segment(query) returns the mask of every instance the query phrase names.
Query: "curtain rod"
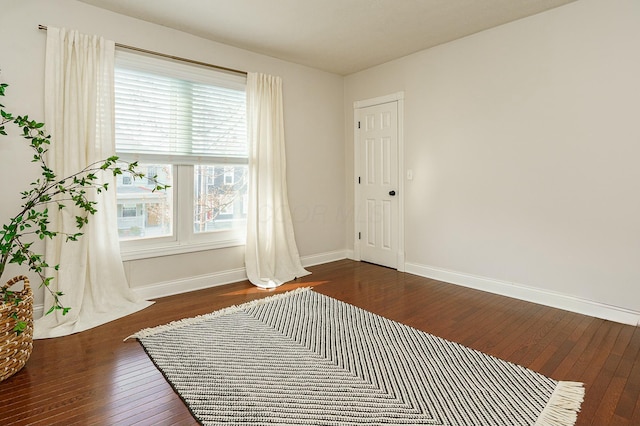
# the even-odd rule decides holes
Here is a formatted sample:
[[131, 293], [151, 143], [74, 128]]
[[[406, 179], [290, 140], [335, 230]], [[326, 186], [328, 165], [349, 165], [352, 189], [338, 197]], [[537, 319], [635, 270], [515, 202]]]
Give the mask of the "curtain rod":
[[[162, 53], [131, 46], [118, 43], [115, 43], [115, 46], [121, 48], [135, 51], [171, 59], [183, 62], [194, 64], [211, 68], [232, 73], [240, 74], [246, 76], [248, 72], [216, 65], [198, 61], [184, 58]], [[44, 25], [38, 25], [38, 29], [47, 31], [48, 27]]]

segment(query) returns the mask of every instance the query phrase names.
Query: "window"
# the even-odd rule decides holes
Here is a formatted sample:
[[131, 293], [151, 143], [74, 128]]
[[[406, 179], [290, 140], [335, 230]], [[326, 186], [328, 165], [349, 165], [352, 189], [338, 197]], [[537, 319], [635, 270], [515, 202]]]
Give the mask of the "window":
[[227, 185], [233, 185], [233, 184], [235, 180], [235, 169], [231, 167], [225, 167], [224, 170], [224, 184]]
[[[246, 221], [247, 166], [248, 156], [246, 133], [245, 77], [140, 54], [118, 51], [116, 55], [115, 86], [115, 129], [117, 154], [123, 161], [136, 161], [147, 178], [134, 180], [122, 178], [117, 181], [118, 227], [124, 258], [134, 258], [243, 244]], [[172, 186], [167, 191], [152, 192], [154, 175], [161, 182]]]
[[132, 217], [136, 217], [137, 215], [137, 205], [133, 205], [123, 204], [122, 207], [122, 216], [123, 218]]

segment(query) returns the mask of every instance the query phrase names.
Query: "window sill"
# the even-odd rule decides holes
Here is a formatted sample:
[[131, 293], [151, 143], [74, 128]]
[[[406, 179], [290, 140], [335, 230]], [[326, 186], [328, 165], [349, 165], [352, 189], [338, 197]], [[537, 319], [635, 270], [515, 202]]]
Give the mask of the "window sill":
[[211, 250], [241, 246], [245, 245], [244, 239], [231, 239], [229, 240], [201, 243], [182, 244], [178, 243], [166, 244], [154, 244], [143, 247], [129, 248], [121, 248], [121, 257], [123, 261], [128, 261], [159, 257], [175, 255], [196, 252]]

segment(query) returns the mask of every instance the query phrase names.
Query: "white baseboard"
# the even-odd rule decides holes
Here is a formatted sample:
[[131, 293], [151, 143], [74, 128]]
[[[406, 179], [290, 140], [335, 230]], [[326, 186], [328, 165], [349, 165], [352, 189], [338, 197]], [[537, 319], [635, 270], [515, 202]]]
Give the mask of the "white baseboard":
[[[412, 274], [445, 282], [548, 306], [620, 323], [636, 326], [640, 325], [640, 312], [542, 289], [525, 286], [516, 283], [506, 282], [434, 267], [411, 263], [404, 263], [405, 272]], [[157, 283], [143, 287], [133, 288], [134, 292], [144, 299], [149, 300], [246, 280], [246, 272], [243, 267], [216, 273]], [[304, 267], [322, 264], [344, 259], [354, 259], [354, 254], [353, 250], [336, 251], [301, 257], [301, 261]], [[34, 318], [40, 318], [44, 313], [44, 306], [37, 303], [34, 307]]]
[[355, 251], [351, 249], [345, 251], [345, 256], [347, 259], [354, 260], [360, 260], [355, 258]]
[[[168, 281], [160, 282], [145, 286], [133, 288], [134, 292], [143, 299], [149, 300], [204, 289], [236, 282], [243, 281], [247, 279], [245, 267], [181, 279]], [[348, 252], [345, 250], [336, 251], [301, 257], [301, 262], [304, 267], [308, 267], [331, 262], [348, 258]], [[44, 312], [44, 308], [43, 304], [34, 305], [34, 318], [40, 318]]]
[[348, 258], [347, 251], [345, 250], [339, 250], [315, 255], [303, 256], [301, 258], [301, 262], [304, 267], [308, 267], [331, 262]]
[[434, 267], [410, 263], [405, 263], [405, 269], [407, 273], [480, 290], [569, 311], [616, 322], [635, 326], [640, 325], [640, 312], [555, 292], [526, 286], [515, 283], [501, 281]]
[[[247, 278], [245, 267], [235, 269], [181, 279], [161, 282], [141, 287], [133, 288], [134, 292], [144, 299], [149, 300], [213, 287], [246, 280]], [[327, 263], [346, 258], [346, 251], [335, 251], [324, 253], [301, 257], [301, 262], [304, 267]]]
[[238, 268], [230, 270], [215, 273], [196, 276], [175, 280], [161, 282], [141, 287], [137, 287], [133, 288], [134, 292], [144, 299], [147, 300], [174, 295], [236, 282], [246, 280], [247, 278], [245, 268]]
[[41, 318], [44, 313], [44, 305], [42, 304], [34, 304], [33, 311], [33, 318], [36, 319]]

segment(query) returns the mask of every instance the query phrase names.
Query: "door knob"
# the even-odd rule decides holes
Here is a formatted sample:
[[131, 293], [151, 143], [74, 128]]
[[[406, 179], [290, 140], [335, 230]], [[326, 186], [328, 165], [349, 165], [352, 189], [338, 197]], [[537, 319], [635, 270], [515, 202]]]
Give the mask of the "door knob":
[[390, 197], [391, 196], [395, 196], [396, 194], [397, 193], [393, 190], [389, 192]]

